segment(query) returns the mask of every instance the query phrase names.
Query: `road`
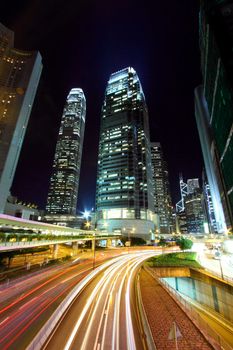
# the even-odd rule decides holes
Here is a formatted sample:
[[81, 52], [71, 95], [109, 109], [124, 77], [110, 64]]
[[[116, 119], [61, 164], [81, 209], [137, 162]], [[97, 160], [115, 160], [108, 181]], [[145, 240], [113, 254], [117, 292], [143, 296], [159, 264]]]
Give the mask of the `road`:
[[204, 252], [200, 252], [198, 256], [198, 259], [201, 265], [205, 268], [211, 272], [212, 272], [221, 278], [224, 279], [228, 280], [233, 283], [233, 273], [232, 256], [228, 254], [222, 254], [219, 259], [214, 259], [213, 252], [212, 254]]
[[[21, 350], [26, 348], [29, 343], [58, 306], [71, 290], [86, 276], [92, 271], [93, 267], [92, 260], [88, 259], [79, 264], [79, 260], [61, 267], [55, 267], [41, 272], [41, 274], [34, 274], [30, 277], [12, 284], [1, 289], [0, 294], [0, 301], [1, 305], [0, 312], [0, 350], [13, 349]], [[96, 266], [108, 258], [120, 252], [110, 254], [97, 252], [96, 257]]]
[[134, 301], [134, 277], [141, 263], [149, 257], [155, 254], [150, 252], [135, 252], [125, 256], [121, 256], [103, 270], [97, 272], [94, 278], [90, 282], [86, 283], [85, 287], [72, 304], [45, 347], [48, 350], [68, 350], [72, 349], [87, 350], [101, 350], [109, 349], [122, 350], [145, 349], [141, 330], [138, 323], [137, 312]]

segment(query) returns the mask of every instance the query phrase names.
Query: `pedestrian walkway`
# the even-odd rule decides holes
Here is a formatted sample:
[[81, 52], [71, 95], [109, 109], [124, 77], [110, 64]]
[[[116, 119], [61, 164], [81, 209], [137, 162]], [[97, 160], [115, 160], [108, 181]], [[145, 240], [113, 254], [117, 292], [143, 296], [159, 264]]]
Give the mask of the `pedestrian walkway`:
[[[151, 330], [152, 334], [157, 350], [181, 350], [201, 350], [214, 349], [207, 341], [201, 333], [185, 313], [178, 305], [169, 294], [149, 273], [142, 269], [140, 276], [140, 283], [142, 299], [144, 307]], [[175, 342], [173, 329], [174, 321], [177, 327], [178, 333], [181, 332], [181, 336], [177, 340], [177, 349]]]

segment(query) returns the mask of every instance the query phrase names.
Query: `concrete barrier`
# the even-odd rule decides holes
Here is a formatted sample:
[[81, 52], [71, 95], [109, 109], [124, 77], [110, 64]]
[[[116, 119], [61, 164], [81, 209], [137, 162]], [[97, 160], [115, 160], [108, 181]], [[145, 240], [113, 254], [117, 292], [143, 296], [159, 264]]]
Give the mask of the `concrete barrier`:
[[136, 292], [137, 305], [139, 312], [143, 330], [144, 331], [145, 339], [147, 347], [148, 350], [155, 350], [157, 349], [153, 338], [149, 324], [144, 307], [142, 300], [140, 284], [139, 280], [139, 276], [138, 274], [136, 285], [137, 283]]

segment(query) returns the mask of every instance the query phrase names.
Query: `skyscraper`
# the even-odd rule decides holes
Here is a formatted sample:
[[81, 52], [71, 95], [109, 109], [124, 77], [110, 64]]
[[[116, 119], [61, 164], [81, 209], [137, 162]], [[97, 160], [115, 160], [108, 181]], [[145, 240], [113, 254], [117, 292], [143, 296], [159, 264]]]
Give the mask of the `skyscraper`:
[[187, 182], [187, 190], [188, 194], [194, 193], [195, 190], [200, 188], [199, 184], [199, 180], [198, 178], [194, 178], [192, 179], [188, 179]]
[[200, 188], [194, 188], [190, 193], [185, 196], [185, 209], [187, 228], [187, 233], [192, 234], [202, 234], [205, 232], [205, 228], [204, 223], [206, 220], [204, 212], [203, 203], [203, 196], [202, 192]]
[[159, 223], [160, 233], [170, 233], [172, 228], [172, 208], [170, 190], [169, 182], [167, 165], [164, 159], [163, 153], [160, 142], [151, 142], [151, 154], [153, 175], [154, 197], [154, 207], [155, 213], [157, 213], [159, 217]]
[[68, 94], [61, 121], [55, 154], [51, 179], [46, 208], [48, 220], [50, 215], [51, 220], [56, 222], [56, 216], [59, 222], [59, 216], [76, 216], [76, 211], [79, 182], [82, 151], [85, 127], [86, 105], [86, 101], [82, 89], [78, 88], [73, 88]]
[[233, 69], [232, 71], [233, 64], [232, 42], [233, 36], [233, 1], [225, 0], [220, 1], [214, 0], [201, 0], [200, 23], [200, 35], [201, 65], [203, 77], [203, 86], [196, 89], [195, 97], [196, 99], [196, 116], [205, 164], [207, 176], [213, 201], [214, 210], [219, 232], [226, 232], [226, 224], [229, 229], [233, 227], [233, 169], [232, 165], [233, 153]]
[[216, 222], [212, 198], [210, 190], [210, 187], [207, 181], [206, 175], [205, 171], [203, 171], [202, 176], [202, 184], [204, 201], [205, 215], [207, 219], [210, 233], [218, 233], [218, 228]]
[[199, 185], [199, 179], [197, 178], [187, 179], [187, 183], [184, 182], [182, 176], [180, 176], [180, 184], [181, 200], [176, 204], [177, 216], [179, 224], [179, 229], [182, 234], [190, 233], [191, 234], [203, 234], [206, 230], [206, 222], [207, 220], [205, 214], [204, 202], [203, 198], [203, 194]]
[[42, 69], [41, 55], [37, 52], [31, 52], [14, 49], [14, 33], [0, 23], [0, 213], [3, 212], [14, 176], [27, 126], [39, 81]]
[[133, 68], [129, 67], [112, 74], [111, 75], [106, 90], [102, 113], [99, 147], [98, 168], [96, 202], [98, 226], [101, 229], [107, 229], [111, 231], [120, 231], [126, 235], [139, 235], [147, 239], [151, 239], [151, 233], [154, 227], [153, 218], [153, 189], [151, 165], [151, 157], [149, 135], [148, 113], [144, 95], [139, 79], [136, 72]]

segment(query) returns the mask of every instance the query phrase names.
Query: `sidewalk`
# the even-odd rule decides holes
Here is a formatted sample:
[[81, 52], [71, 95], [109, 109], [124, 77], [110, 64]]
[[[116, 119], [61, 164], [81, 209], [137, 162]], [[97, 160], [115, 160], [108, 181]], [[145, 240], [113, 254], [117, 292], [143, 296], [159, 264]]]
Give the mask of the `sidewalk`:
[[214, 349], [203, 336], [189, 318], [166, 291], [162, 287], [149, 273], [142, 269], [140, 276], [140, 282], [142, 299], [144, 307], [148, 320], [156, 347], [157, 350], [176, 350], [175, 340], [169, 340], [168, 337], [174, 321], [176, 324], [181, 333], [182, 337], [177, 340], [179, 350], [201, 350]]

